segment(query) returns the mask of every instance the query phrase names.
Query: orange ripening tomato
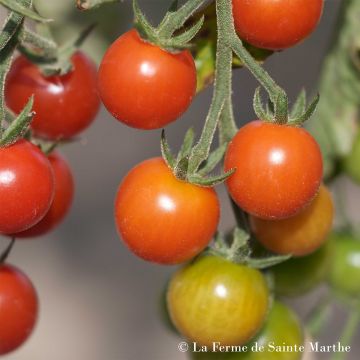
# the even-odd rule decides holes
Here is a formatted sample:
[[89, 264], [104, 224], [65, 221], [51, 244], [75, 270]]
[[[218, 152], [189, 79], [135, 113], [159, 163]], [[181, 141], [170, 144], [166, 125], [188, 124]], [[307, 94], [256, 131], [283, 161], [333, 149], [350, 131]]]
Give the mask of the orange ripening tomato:
[[18, 239], [25, 238], [36, 237], [44, 235], [54, 229], [65, 217], [70, 209], [73, 200], [74, 192], [74, 182], [72, 173], [68, 163], [58, 152], [54, 152], [47, 156], [54, 172], [55, 184], [55, 189], [54, 198], [49, 210], [43, 219], [38, 223], [32, 227], [22, 232], [12, 235]]
[[227, 179], [226, 183], [229, 193], [238, 206], [252, 215], [265, 219], [281, 219], [293, 216], [310, 203], [318, 191], [322, 177], [322, 157], [319, 146], [314, 139], [305, 129], [286, 125], [281, 125], [257, 120], [247, 124], [240, 129], [230, 143], [225, 156], [225, 172], [236, 167], [236, 172]]
[[214, 189], [197, 186], [177, 179], [161, 158], [153, 158], [139, 164], [128, 173], [119, 187], [115, 203], [115, 221], [119, 235], [130, 249], [137, 255], [146, 260], [162, 264], [176, 264], [189, 260], [198, 254], [208, 245], [218, 226], [220, 211], [219, 201]]
[[288, 48], [295, 45], [310, 35], [317, 25], [321, 17], [323, 8], [324, 0], [274, 0], [232, 0], [234, 21], [236, 30], [240, 38], [257, 47], [273, 50], [279, 50]]
[[322, 184], [318, 194], [308, 207], [298, 214], [293, 217], [287, 219], [274, 221], [268, 220], [264, 220], [254, 217], [250, 217], [251, 226], [257, 238], [263, 246], [272, 251], [279, 254], [292, 254], [295, 256], [305, 256], [317, 250], [326, 240], [333, 223], [334, 209], [332, 198], [330, 193], [326, 187]]
[[79, 135], [83, 131], [92, 123], [96, 116], [100, 106], [100, 101], [96, 89], [96, 66], [83, 52], [76, 52], [71, 59], [74, 68], [66, 75], [45, 77], [37, 66], [21, 55], [13, 63], [6, 80], [5, 98], [8, 107], [16, 113], [20, 112], [27, 102], [30, 96], [34, 95], [34, 110], [36, 114], [31, 124], [32, 129], [35, 135], [51, 140], [66, 139]]
[[38, 301], [36, 292], [31, 282], [27, 276], [15, 267], [7, 264], [0, 264], [0, 352], [0, 356], [8, 353], [16, 349], [26, 341], [32, 332], [37, 320], [38, 310]]
[[107, 110], [118, 120], [131, 127], [147, 130], [161, 128], [180, 117], [188, 108], [196, 92], [196, 70], [194, 61], [190, 52], [186, 50], [176, 53], [171, 53], [141, 39], [137, 31], [133, 29], [121, 36], [110, 46], [103, 59], [99, 68], [98, 83], [99, 94]]

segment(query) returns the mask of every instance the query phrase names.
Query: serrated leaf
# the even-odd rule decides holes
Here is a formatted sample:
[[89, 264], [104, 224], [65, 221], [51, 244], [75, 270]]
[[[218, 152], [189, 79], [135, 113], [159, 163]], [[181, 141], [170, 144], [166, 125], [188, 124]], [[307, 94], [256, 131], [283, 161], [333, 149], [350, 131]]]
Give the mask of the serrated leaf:
[[306, 92], [304, 88], [303, 88], [299, 94], [292, 108], [291, 114], [291, 118], [297, 118], [303, 114], [305, 112], [306, 108]]
[[308, 107], [306, 111], [300, 116], [290, 121], [289, 124], [294, 125], [301, 125], [306, 121], [311, 118], [311, 117], [314, 113], [316, 109], [320, 99], [320, 95], [318, 93], [317, 96], [316, 96]]
[[290, 254], [288, 255], [277, 255], [261, 258], [248, 258], [247, 260], [247, 264], [251, 267], [259, 269], [264, 269], [281, 263], [291, 258], [293, 256]]
[[168, 143], [166, 139], [165, 132], [165, 130], [162, 130], [161, 135], [161, 150], [162, 156], [167, 165], [172, 169], [174, 168], [175, 164], [175, 159], [172, 153]]
[[204, 23], [204, 21], [205, 17], [203, 15], [193, 26], [179, 35], [172, 37], [169, 41], [169, 46], [177, 48], [178, 47], [186, 46], [196, 35], [200, 30]]
[[261, 87], [257, 87], [255, 91], [254, 97], [253, 100], [253, 105], [254, 111], [258, 118], [258, 119], [262, 120], [266, 120], [268, 119], [268, 115], [265, 110], [263, 106], [263, 105], [260, 93], [261, 89]]
[[227, 148], [227, 143], [226, 143], [224, 144], [223, 144], [211, 153], [210, 154], [208, 158], [204, 163], [202, 167], [199, 169], [198, 174], [202, 176], [206, 175], [215, 169], [215, 168], [223, 158], [224, 155]]
[[232, 169], [224, 173], [217, 176], [203, 177], [196, 174], [188, 176], [188, 180], [189, 182], [199, 186], [206, 187], [212, 187], [224, 182], [227, 178], [228, 178], [237, 170], [233, 169]]
[[20, 3], [13, 0], [0, 0], [0, 4], [9, 9], [10, 10], [22, 15], [23, 16], [27, 17], [36, 21], [43, 22], [49, 22], [53, 20], [51, 19], [47, 19], [41, 16], [32, 10], [21, 4]]
[[183, 143], [177, 157], [177, 161], [178, 163], [181, 159], [189, 156], [193, 145], [194, 144], [195, 134], [193, 128], [189, 128], [186, 133], [184, 139]]
[[0, 144], [2, 146], [8, 146], [16, 142], [26, 131], [33, 118], [34, 114], [32, 111], [33, 101], [33, 95], [31, 97], [26, 105], [18, 116], [8, 127], [4, 132]]

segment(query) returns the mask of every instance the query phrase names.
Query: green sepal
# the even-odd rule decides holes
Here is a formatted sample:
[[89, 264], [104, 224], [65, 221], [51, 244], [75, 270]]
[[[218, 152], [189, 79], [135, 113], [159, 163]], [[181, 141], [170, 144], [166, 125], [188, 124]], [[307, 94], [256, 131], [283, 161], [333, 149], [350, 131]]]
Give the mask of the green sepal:
[[192, 147], [194, 143], [195, 137], [195, 133], [193, 128], [189, 128], [186, 133], [184, 139], [183, 143], [178, 154], [176, 163], [177, 162], [178, 164], [181, 160], [182, 159], [189, 156], [191, 152]]
[[217, 176], [213, 176], [205, 177], [198, 175], [199, 174], [188, 175], [187, 180], [189, 182], [196, 185], [204, 187], [212, 187], [222, 183], [228, 179], [236, 170], [237, 169], [232, 169], [224, 173], [223, 173]]
[[23, 5], [16, 1], [12, 0], [0, 0], [0, 4], [12, 11], [13, 11], [21, 15], [36, 21], [43, 22], [49, 22], [53, 20], [51, 19], [47, 19], [41, 16], [32, 10]]
[[250, 266], [251, 267], [259, 269], [263, 269], [277, 265], [291, 258], [293, 256], [290, 254], [288, 255], [274, 255], [266, 257], [260, 258], [250, 258], [250, 257], [246, 260], [246, 264]]
[[238, 227], [236, 227], [233, 232], [233, 236], [231, 245], [229, 249], [229, 253], [231, 256], [233, 261], [238, 262], [243, 262], [243, 259], [247, 259], [251, 254], [251, 249], [249, 243], [250, 238], [250, 234], [248, 233], [244, 230]]
[[215, 150], [211, 152], [207, 160], [204, 161], [197, 173], [202, 176], [207, 174], [214, 170], [216, 166], [220, 163], [224, 156], [225, 152], [227, 148], [227, 143], [224, 143]]
[[169, 168], [174, 169], [175, 165], [175, 159], [172, 153], [168, 143], [166, 139], [165, 132], [164, 128], [161, 133], [161, 150], [162, 156]]
[[6, 19], [3, 27], [1, 32], [0, 33], [0, 51], [2, 51], [9, 42], [19, 28], [22, 22], [23, 18], [23, 16], [19, 14], [12, 12], [10, 12]]
[[258, 119], [266, 121], [272, 121], [273, 117], [273, 115], [265, 110], [262, 101], [260, 91], [261, 91], [261, 87], [257, 87], [255, 91], [254, 97], [253, 100], [253, 105], [254, 111], [258, 118]]
[[181, 180], [187, 180], [187, 176], [189, 164], [189, 159], [188, 157], [184, 157], [178, 161], [173, 170], [176, 177]]
[[22, 137], [27, 130], [30, 123], [31, 123], [34, 113], [32, 110], [34, 98], [32, 95], [26, 105], [21, 112], [17, 117], [5, 130], [0, 141], [0, 146], [3, 147], [9, 146], [16, 142], [20, 138]]
[[13, 237], [10, 242], [2, 253], [1, 252], [0, 259], [0, 265], [4, 263], [8, 257], [15, 243], [15, 238]]
[[133, 9], [135, 20], [134, 18], [135, 27], [138, 31], [141, 37], [145, 40], [156, 43], [157, 37], [156, 31], [154, 27], [150, 24], [143, 12], [141, 10], [137, 1], [138, 0], [133, 0]]
[[320, 99], [320, 95], [318, 93], [317, 95], [310, 104], [307, 109], [303, 114], [296, 118], [289, 121], [289, 125], [293, 125], [298, 126], [302, 125], [304, 122], [311, 118], [311, 117], [314, 113], [316, 109]]
[[297, 98], [292, 108], [291, 113], [291, 118], [297, 118], [303, 114], [306, 110], [306, 93], [305, 89], [302, 89]]

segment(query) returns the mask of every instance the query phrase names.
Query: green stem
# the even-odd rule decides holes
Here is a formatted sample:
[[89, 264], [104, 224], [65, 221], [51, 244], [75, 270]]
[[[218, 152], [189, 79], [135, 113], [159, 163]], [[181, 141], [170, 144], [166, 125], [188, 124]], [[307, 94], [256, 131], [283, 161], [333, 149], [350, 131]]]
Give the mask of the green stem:
[[230, 87], [228, 91], [229, 97], [226, 99], [219, 123], [219, 141], [220, 145], [228, 143], [235, 135], [238, 130], [234, 117], [232, 100], [232, 96], [231, 81], [230, 82]]
[[330, 295], [327, 295], [326, 297], [319, 302], [311, 312], [309, 316], [309, 318], [306, 325], [307, 330], [308, 330], [312, 337], [316, 338], [320, 333], [321, 332], [328, 317], [330, 309], [331, 309], [332, 300]]
[[186, 21], [196, 10], [200, 8], [206, 0], [189, 0], [179, 9], [175, 12], [171, 13], [166, 17], [157, 30], [159, 36], [166, 38], [170, 38], [174, 32], [183, 26]]
[[221, 6], [222, 2], [219, 0], [216, 4], [217, 14], [217, 23], [218, 29], [217, 48], [216, 63], [214, 89], [213, 98], [205, 124], [199, 141], [193, 149], [190, 156], [188, 173], [191, 174], [195, 173], [198, 169], [200, 165], [208, 156], [221, 113], [224, 107], [226, 101], [230, 96], [232, 68], [232, 51], [226, 40], [226, 36], [224, 24], [226, 23], [226, 19], [223, 18], [224, 15], [221, 11]]
[[[353, 310], [349, 313], [347, 321], [344, 327], [339, 341], [341, 345], [345, 347], [351, 345], [352, 340], [355, 333], [358, 328], [360, 320], [360, 310], [357, 309], [354, 314]], [[347, 352], [337, 352], [339, 353], [335, 353], [332, 357], [332, 360], [342, 360], [346, 358], [348, 354]]]

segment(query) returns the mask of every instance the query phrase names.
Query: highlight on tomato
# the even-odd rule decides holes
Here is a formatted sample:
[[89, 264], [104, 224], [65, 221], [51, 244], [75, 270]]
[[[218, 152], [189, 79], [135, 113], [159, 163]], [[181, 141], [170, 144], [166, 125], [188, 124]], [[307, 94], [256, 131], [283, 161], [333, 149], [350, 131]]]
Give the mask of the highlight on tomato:
[[168, 310], [173, 323], [178, 331], [187, 339], [200, 345], [211, 346], [216, 341], [224, 345], [238, 345], [245, 344], [256, 335], [263, 325], [269, 308], [269, 290], [265, 279], [261, 272], [245, 265], [237, 264], [216, 256], [203, 256], [176, 272], [171, 279], [168, 287], [167, 298]]
[[334, 207], [331, 195], [328, 189], [323, 185], [321, 185], [319, 192], [309, 206], [293, 217], [281, 220], [265, 220], [252, 216], [250, 218], [251, 227], [258, 241], [267, 249], [279, 254], [291, 254], [294, 256], [304, 256], [310, 254], [320, 247], [326, 240], [332, 226], [334, 215]]
[[277, 220], [286, 218], [296, 215], [310, 203], [318, 192], [322, 177], [322, 156], [318, 145], [312, 136], [303, 128], [256, 120], [247, 124], [240, 129], [230, 143], [225, 156], [225, 172], [236, 167], [236, 172], [227, 179], [226, 183], [229, 193], [238, 206], [252, 215], [267, 220]]
[[148, 130], [161, 128], [174, 121], [184, 113], [191, 103], [196, 91], [196, 70], [194, 60], [188, 50], [172, 53], [143, 40], [134, 28], [118, 38], [107, 51], [100, 65], [98, 76], [98, 88], [101, 99], [108, 111], [119, 121], [131, 127]]
[[350, 233], [335, 233], [330, 236], [334, 244], [334, 258], [329, 275], [329, 284], [339, 295], [351, 298], [359, 299], [360, 289], [360, 237]]
[[0, 212], [0, 233], [5, 234], [13, 234], [27, 229], [39, 222], [47, 213], [51, 205], [54, 195], [54, 174], [50, 162], [38, 147], [26, 140], [20, 140], [11, 146], [0, 148], [0, 197], [1, 201]]
[[38, 313], [38, 300], [36, 292], [29, 278], [22, 272], [14, 266], [6, 264], [0, 264], [0, 352], [0, 356], [7, 354], [15, 350], [25, 342], [31, 334], [36, 324]]
[[[246, 345], [246, 350], [239, 352], [216, 352], [192, 353], [192, 360], [282, 360], [301, 360], [303, 353], [300, 351], [274, 351], [275, 347], [279, 347], [283, 348], [288, 346], [294, 349], [304, 345], [304, 335], [301, 322], [296, 314], [289, 307], [278, 301], [274, 301], [261, 332]], [[263, 347], [264, 351], [259, 351], [260, 347]], [[258, 349], [257, 352], [253, 349]]]
[[63, 156], [61, 156], [59, 152], [52, 152], [48, 157], [54, 173], [55, 185], [54, 194], [54, 198], [50, 207], [44, 218], [40, 222], [28, 229], [22, 232], [14, 234], [17, 239], [36, 237], [44, 235], [51, 231], [62, 222], [69, 211], [74, 197], [74, 181], [71, 169], [68, 163]]
[[217, 228], [220, 214], [220, 207], [218, 198], [214, 189], [202, 187], [177, 179], [162, 158], [152, 158], [139, 164], [130, 171], [123, 180], [119, 187], [115, 202], [115, 221], [119, 235], [130, 250], [143, 259], [160, 264], [176, 264], [189, 260], [201, 252], [210, 242]]
[[78, 51], [72, 57], [73, 70], [65, 75], [45, 77], [41, 72], [38, 66], [32, 63], [22, 55], [16, 58], [12, 65], [6, 80], [5, 98], [7, 106], [16, 113], [20, 112], [32, 94], [34, 94], [34, 104], [33, 109], [36, 113], [30, 127], [36, 136], [52, 140], [67, 139], [77, 136], [91, 124], [97, 115], [100, 105], [100, 101], [96, 88], [96, 65], [82, 52]]
[[232, 0], [233, 10], [233, 14], [236, 31], [240, 38], [257, 47], [273, 50], [280, 50], [288, 48], [297, 44], [306, 38], [313, 32], [321, 18], [323, 8], [324, 0], [278, 0], [274, 1], [254, 0]]

